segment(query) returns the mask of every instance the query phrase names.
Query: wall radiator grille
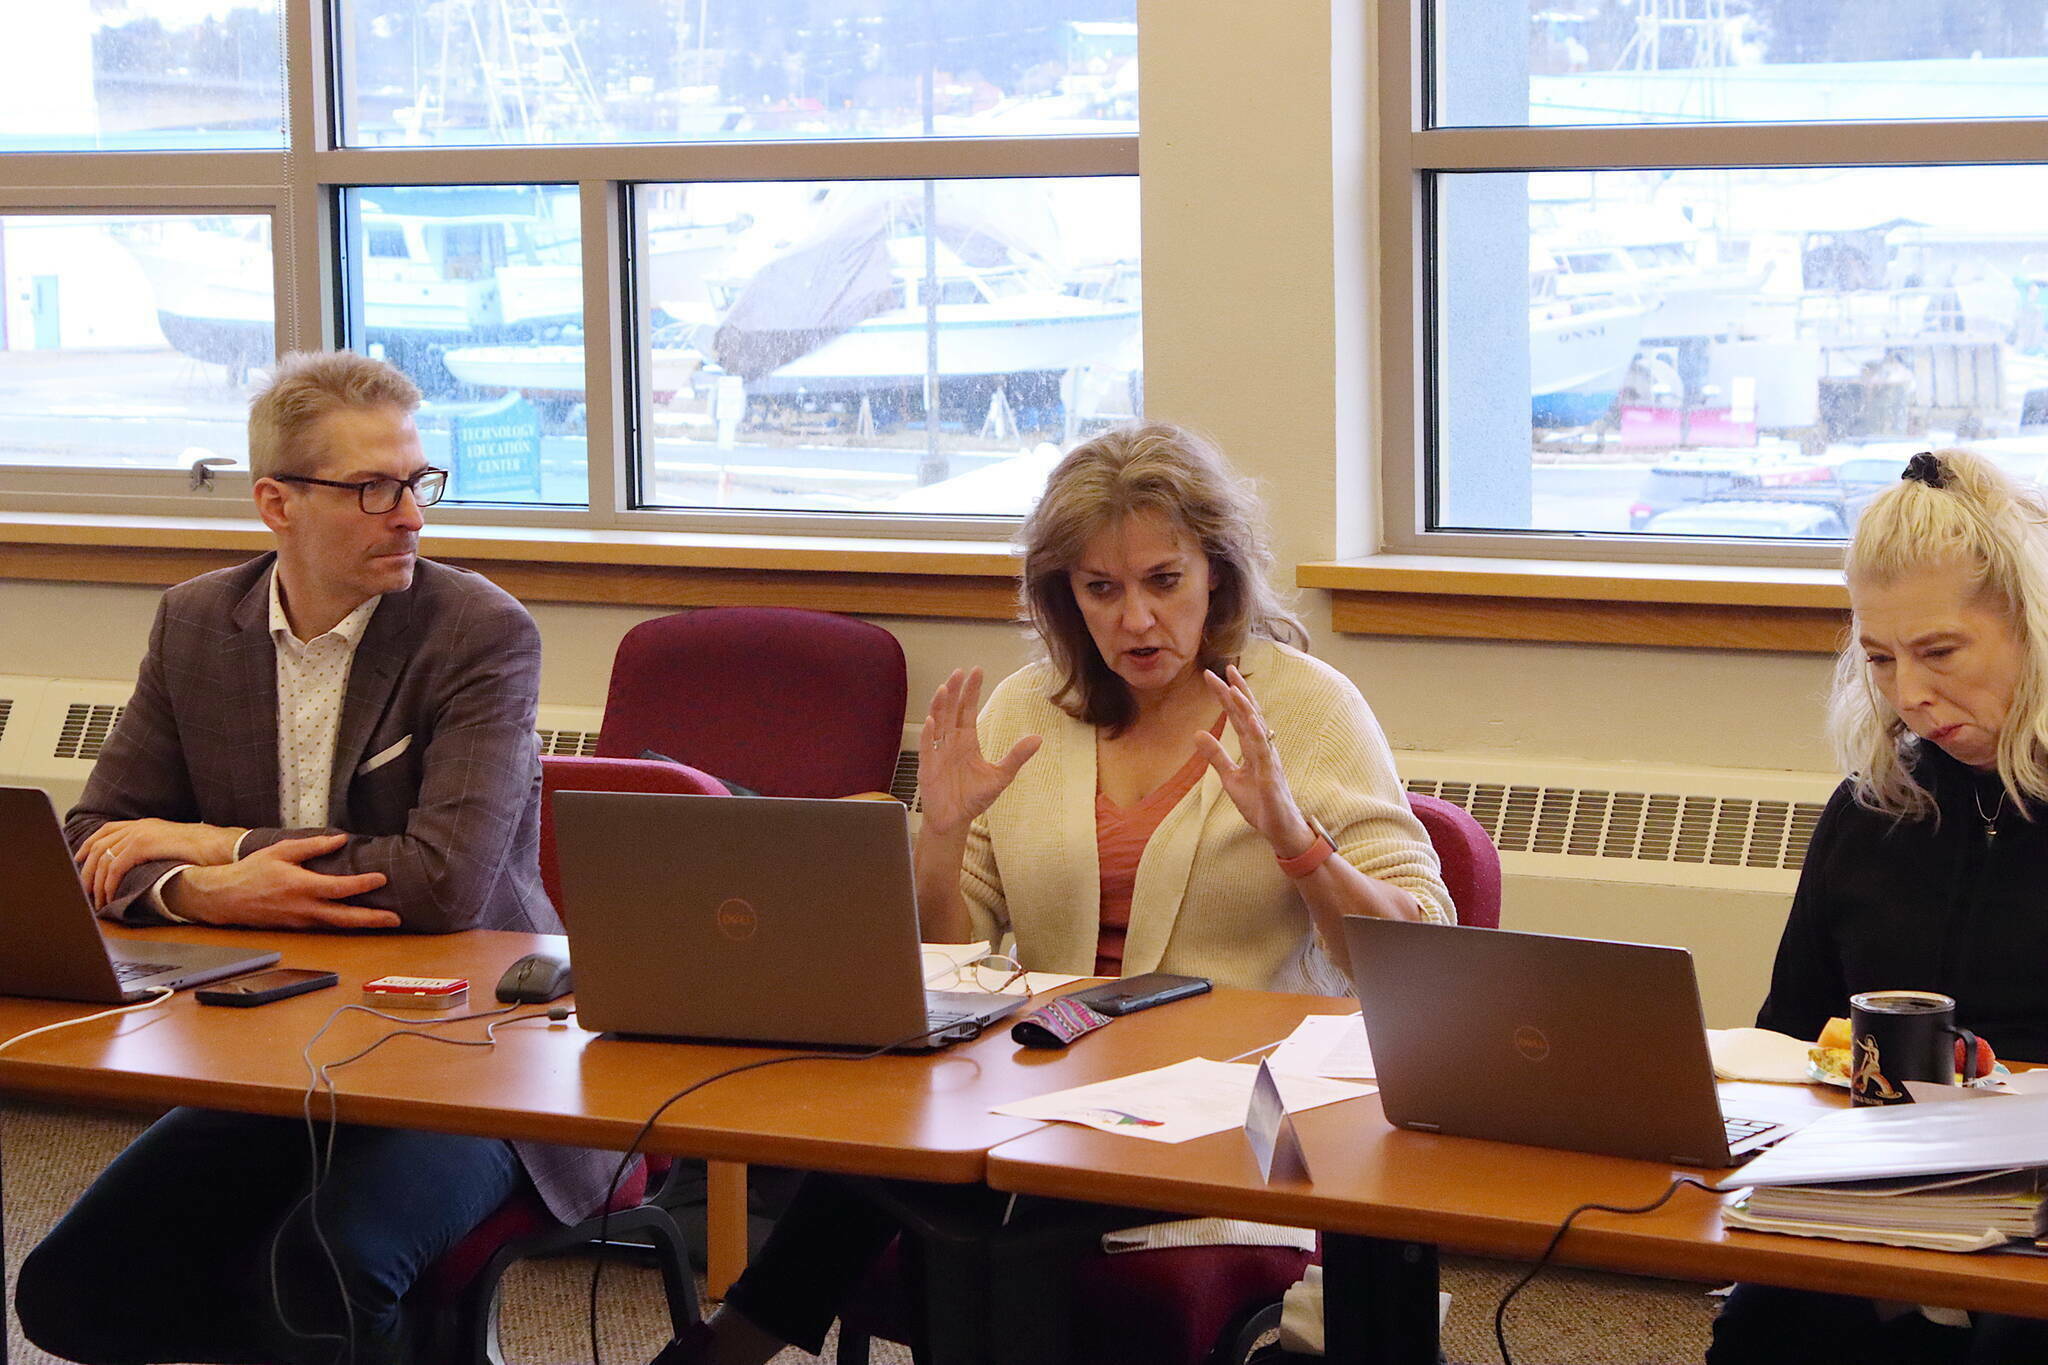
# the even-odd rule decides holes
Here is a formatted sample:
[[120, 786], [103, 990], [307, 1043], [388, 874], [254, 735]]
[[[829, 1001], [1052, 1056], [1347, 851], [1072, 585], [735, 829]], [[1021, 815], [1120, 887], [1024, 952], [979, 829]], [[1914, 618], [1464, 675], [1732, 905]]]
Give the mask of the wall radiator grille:
[[572, 756], [589, 757], [596, 756], [598, 733], [593, 731], [541, 728], [537, 732], [540, 743], [540, 751], [543, 756]]
[[917, 799], [917, 788], [919, 769], [919, 754], [915, 747], [908, 747], [899, 752], [888, 790], [890, 795], [908, 806], [914, 811], [920, 809]]
[[98, 704], [76, 702], [69, 704], [52, 754], [53, 758], [96, 760], [107, 737], [125, 709], [122, 705]]
[[[1647, 862], [1675, 862], [1798, 872], [1824, 803], [1690, 794], [1596, 790], [1568, 787], [1414, 778], [1405, 782], [1407, 791], [1438, 797], [1470, 811], [1503, 853], [1540, 853]], [[889, 793], [915, 809], [919, 755], [913, 746], [900, 751]]]
[[12, 698], [0, 697], [0, 738], [4, 738], [12, 711], [14, 703]]
[[1822, 803], [1642, 792], [1625, 792], [1416, 778], [1406, 782], [1408, 791], [1437, 797], [1467, 809], [1504, 853], [1536, 853], [1798, 871], [1822, 808]]

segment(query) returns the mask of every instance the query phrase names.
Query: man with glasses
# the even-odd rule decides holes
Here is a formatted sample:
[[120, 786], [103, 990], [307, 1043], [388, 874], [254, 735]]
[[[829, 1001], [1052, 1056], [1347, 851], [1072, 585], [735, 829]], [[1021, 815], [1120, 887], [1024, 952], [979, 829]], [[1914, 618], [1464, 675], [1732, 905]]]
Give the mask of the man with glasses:
[[[158, 611], [135, 689], [66, 825], [88, 891], [104, 916], [132, 922], [439, 933], [474, 928], [562, 932], [539, 879], [538, 630], [520, 603], [478, 575], [418, 558], [423, 508], [440, 500], [448, 474], [427, 464], [413, 419], [419, 390], [385, 363], [341, 352], [287, 357], [251, 406], [249, 445], [255, 509], [276, 540], [274, 552], [169, 589]], [[556, 1147], [342, 1126], [310, 1215], [308, 1133], [299, 1121], [177, 1109], [125, 1151], [23, 1265], [16, 1295], [24, 1332], [47, 1350], [74, 1360], [411, 1360], [401, 1299], [419, 1273], [529, 1179], [557, 1218], [580, 1220], [602, 1197], [614, 1158]], [[119, 1285], [120, 1312], [104, 1311], [107, 1285]]]

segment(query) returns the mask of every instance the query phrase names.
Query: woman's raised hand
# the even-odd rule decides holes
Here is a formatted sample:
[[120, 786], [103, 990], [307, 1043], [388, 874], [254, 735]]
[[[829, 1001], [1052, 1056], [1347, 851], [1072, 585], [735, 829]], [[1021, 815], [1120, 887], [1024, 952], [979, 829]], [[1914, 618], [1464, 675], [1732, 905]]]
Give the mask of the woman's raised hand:
[[991, 806], [1043, 742], [1037, 735], [1022, 737], [999, 762], [989, 762], [981, 753], [976, 726], [983, 672], [980, 668], [954, 671], [936, 691], [920, 735], [919, 792], [925, 831], [945, 837], [959, 832]]
[[1196, 733], [1196, 742], [1244, 819], [1284, 857], [1300, 853], [1312, 843], [1315, 835], [1296, 803], [1279, 758], [1274, 736], [1239, 670], [1234, 665], [1227, 668], [1227, 680], [1205, 671], [1203, 681], [1223, 710], [1239, 740], [1240, 758], [1233, 763], [1218, 738], [1204, 731]]

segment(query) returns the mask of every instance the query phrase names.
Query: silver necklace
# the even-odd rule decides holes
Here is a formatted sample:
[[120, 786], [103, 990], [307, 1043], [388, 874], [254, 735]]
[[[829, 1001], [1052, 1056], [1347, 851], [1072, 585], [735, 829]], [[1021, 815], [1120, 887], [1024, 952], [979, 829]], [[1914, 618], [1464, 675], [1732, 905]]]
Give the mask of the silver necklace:
[[1997, 834], [1997, 821], [2001, 817], [2006, 797], [2006, 790], [2001, 785], [1997, 801], [1992, 812], [1986, 813], [1983, 808], [1981, 800], [1981, 792], [1972, 786], [1973, 803], [1983, 823], [1985, 837], [1987, 844], [1994, 840]]

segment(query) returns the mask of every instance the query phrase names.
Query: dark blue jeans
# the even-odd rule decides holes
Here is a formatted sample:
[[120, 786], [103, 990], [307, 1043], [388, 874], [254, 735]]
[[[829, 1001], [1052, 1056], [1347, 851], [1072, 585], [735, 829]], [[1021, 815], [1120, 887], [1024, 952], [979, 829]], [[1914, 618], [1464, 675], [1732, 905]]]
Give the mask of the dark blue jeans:
[[407, 1359], [400, 1301], [420, 1273], [507, 1198], [525, 1178], [510, 1145], [500, 1141], [344, 1125], [335, 1130], [333, 1157], [312, 1218], [306, 1201], [312, 1153], [303, 1121], [179, 1108], [158, 1121], [113, 1162], [20, 1267], [16, 1308], [25, 1336], [51, 1354], [91, 1365], [173, 1361], [329, 1365], [353, 1359], [364, 1364]]
[[1741, 1283], [1730, 1294], [1716, 1322], [1706, 1358], [1708, 1365], [1905, 1365], [2035, 1365], [2048, 1360], [2048, 1322], [1991, 1314], [1972, 1314], [1971, 1328], [1938, 1327], [1916, 1311], [1883, 1322], [1869, 1299]]

